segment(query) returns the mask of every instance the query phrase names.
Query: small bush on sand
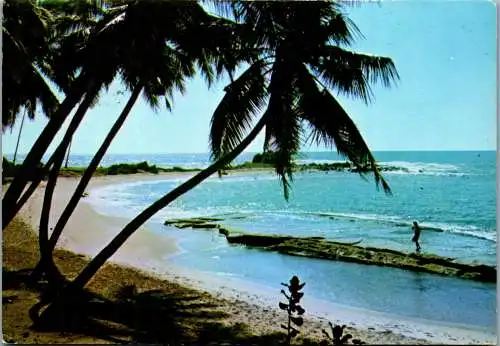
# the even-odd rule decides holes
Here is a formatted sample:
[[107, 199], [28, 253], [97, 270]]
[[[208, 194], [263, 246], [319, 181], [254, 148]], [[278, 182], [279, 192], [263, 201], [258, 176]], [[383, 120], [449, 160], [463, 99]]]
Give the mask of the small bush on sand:
[[358, 339], [353, 339], [351, 334], [344, 334], [344, 330], [347, 325], [333, 325], [330, 321], [329, 323], [331, 332], [331, 336], [324, 328], [322, 331], [325, 336], [326, 336], [327, 340], [322, 341], [320, 345], [323, 346], [334, 345], [332, 346], [343, 345], [347, 345], [350, 339], [351, 339], [352, 344], [359, 345], [365, 343]]
[[287, 331], [287, 344], [290, 345], [292, 338], [296, 337], [299, 332], [293, 325], [297, 326], [299, 327], [303, 325], [303, 318], [300, 316], [305, 313], [305, 309], [299, 305], [300, 301], [304, 294], [304, 293], [299, 291], [305, 286], [305, 283], [300, 283], [298, 276], [293, 276], [288, 284], [282, 282], [282, 285], [288, 287], [289, 295], [282, 288], [281, 293], [287, 298], [288, 302], [286, 303], [280, 302], [279, 305], [280, 309], [287, 311], [288, 315], [288, 324], [286, 325], [282, 324], [281, 327]]

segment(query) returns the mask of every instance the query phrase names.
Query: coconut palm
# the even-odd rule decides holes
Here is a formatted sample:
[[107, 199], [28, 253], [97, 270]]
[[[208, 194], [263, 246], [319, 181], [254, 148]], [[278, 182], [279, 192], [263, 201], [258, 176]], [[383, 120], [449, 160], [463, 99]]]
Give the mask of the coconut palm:
[[[220, 54], [219, 50], [226, 48], [234, 41], [230, 36], [234, 29], [229, 21], [208, 15], [200, 6], [194, 3], [149, 3], [137, 2], [126, 5], [121, 13], [117, 13], [116, 20], [111, 21], [96, 38], [115, 42], [115, 46], [110, 45], [119, 67], [124, 81], [133, 92], [127, 104], [84, 173], [73, 195], [57, 223], [51, 236], [49, 248], [46, 249], [45, 240], [48, 230], [48, 217], [53, 193], [58, 174], [52, 174], [47, 185], [40, 232], [44, 237], [41, 241], [42, 258], [38, 269], [51, 268], [51, 254], [66, 224], [77, 205], [81, 196], [109, 146], [123, 124], [140, 93], [143, 92], [151, 106], [157, 107], [160, 96], [165, 96], [166, 106], [170, 108], [172, 94], [174, 90], [184, 91], [184, 80], [194, 74], [194, 63], [198, 65], [208, 82], [221, 73], [223, 69], [233, 70], [235, 58], [231, 60], [230, 53]], [[62, 156], [58, 155], [58, 159], [52, 170], [60, 170]], [[200, 41], [193, 43], [193, 37], [197, 37]], [[216, 66], [216, 71], [212, 71], [212, 65]], [[68, 144], [71, 138], [66, 138]], [[150, 16], [153, 12], [157, 16]]]
[[[53, 195], [56, 185], [59, 172], [63, 161], [67, 143], [63, 140], [56, 149], [53, 155], [53, 166], [50, 171], [49, 178], [45, 191], [42, 207], [38, 234], [40, 254], [40, 265], [36, 267], [31, 276], [35, 280], [39, 279], [42, 274], [46, 273], [49, 284], [59, 284], [63, 277], [54, 262], [51, 256], [51, 252], [49, 249], [49, 219]], [[99, 91], [96, 89], [87, 93], [78, 108], [69, 125], [65, 137], [71, 141], [71, 136], [76, 130], [87, 111], [95, 102]]]
[[9, 0], [4, 3], [4, 18], [2, 27], [4, 42], [4, 64], [10, 68], [4, 70], [3, 89], [2, 126], [3, 130], [14, 125], [18, 114], [23, 110], [23, 114], [19, 131], [13, 160], [15, 165], [17, 153], [26, 115], [32, 120], [35, 116], [38, 104], [40, 104], [45, 115], [49, 117], [59, 105], [59, 101], [43, 77], [37, 65], [42, 63], [49, 49], [50, 27], [54, 19], [50, 13], [32, 2], [25, 1], [21, 2]]
[[[54, 64], [59, 47], [69, 47], [68, 43], [63, 46], [61, 40], [68, 32], [74, 34], [79, 30], [86, 29], [93, 24], [93, 19], [99, 10], [99, 6], [96, 2], [82, 0], [69, 3], [44, 1], [42, 5], [29, 1], [17, 2], [9, 1], [5, 4], [4, 11], [3, 33], [8, 42], [5, 47], [5, 62], [9, 65], [4, 92], [4, 102], [3, 125], [12, 125], [21, 105], [29, 116], [33, 118], [36, 108], [37, 102], [41, 103], [42, 108], [47, 116], [54, 115], [59, 104], [46, 81], [50, 79], [61, 90], [67, 92], [72, 82], [74, 72], [67, 69], [63, 61]], [[81, 106], [70, 124], [67, 135], [75, 131], [85, 112]], [[15, 206], [11, 204], [3, 204], [3, 215], [13, 216], [25, 202]], [[93, 101], [98, 90], [92, 88], [82, 92], [87, 95], [82, 105]], [[47, 235], [42, 229], [40, 233], [40, 245], [48, 241]], [[24, 197], [29, 197], [36, 187], [42, 176], [41, 176]], [[54, 159], [50, 159], [46, 166], [52, 165]], [[3, 221], [4, 225], [8, 224], [8, 216]], [[24, 124], [24, 116], [21, 124]]]
[[[99, 90], [109, 85], [116, 75], [116, 67], [111, 60], [100, 59], [97, 54], [85, 56], [81, 53], [81, 47], [87, 44], [87, 40], [99, 32], [109, 16], [100, 14], [97, 2], [92, 13], [89, 9], [85, 14], [94, 13], [95, 18], [69, 18], [58, 15], [57, 26], [58, 30], [54, 30], [54, 36], [51, 45], [51, 49], [45, 62], [40, 68], [65, 92], [66, 96], [60, 106], [55, 110], [46, 126], [35, 142], [2, 200], [2, 224], [4, 229], [33, 192], [45, 173], [52, 164], [54, 157], [50, 158], [46, 164], [45, 169], [39, 177], [32, 178], [32, 172], [39, 163], [43, 155], [73, 108], [79, 103], [87, 92], [96, 95]], [[30, 179], [34, 180], [26, 193], [21, 197], [23, 190]], [[95, 25], [95, 20], [98, 16], [102, 16], [101, 26]], [[73, 3], [73, 5], [88, 2], [84, 0], [80, 0]], [[95, 53], [99, 51], [104, 47], [93, 47]], [[71, 137], [71, 133], [67, 132], [67, 136]], [[68, 31], [72, 32], [66, 35]]]
[[3, 90], [2, 123], [4, 129], [13, 125], [19, 112], [24, 108], [29, 118], [34, 119], [37, 108], [40, 103], [46, 116], [50, 117], [58, 106], [59, 102], [42, 75], [37, 65], [42, 63], [49, 49], [50, 27], [54, 19], [50, 12], [30, 1], [22, 1], [8, 0], [4, 2], [2, 27], [4, 48], [3, 63], [10, 68], [4, 70], [3, 80], [4, 86]]
[[[240, 80], [227, 87], [228, 92], [213, 116], [211, 130], [211, 146], [213, 157], [217, 159], [234, 148], [250, 125], [254, 104], [265, 97], [269, 97], [267, 112], [270, 119], [266, 122], [265, 149], [276, 152], [276, 171], [283, 183], [285, 198], [288, 198], [289, 178], [292, 178], [291, 157], [299, 150], [305, 125], [309, 126], [314, 141], [336, 148], [339, 154], [346, 157], [359, 168], [370, 166], [377, 184], [381, 184], [386, 192], [391, 192], [377, 168], [375, 160], [354, 123], [331, 93], [329, 89], [360, 99], [367, 103], [373, 98], [369, 83], [381, 81], [386, 87], [399, 76], [390, 58], [354, 53], [345, 49], [361, 34], [354, 24], [342, 14], [340, 6], [326, 2], [293, 3], [263, 2], [238, 2], [230, 8], [236, 17], [245, 21], [254, 34], [249, 36], [257, 43], [262, 43], [267, 52], [241, 76]], [[262, 76], [272, 75], [266, 87], [267, 93], [263, 95], [250, 92], [241, 97], [245, 90], [261, 90]], [[279, 80], [279, 88], [273, 88], [273, 78]], [[286, 85], [286, 89], [281, 89], [281, 85]]]
[[[59, 103], [46, 82], [47, 76], [51, 79], [53, 71], [47, 60], [51, 53], [51, 44], [56, 36], [54, 30], [56, 16], [45, 8], [32, 1], [6, 1], [4, 8], [4, 20], [3, 24], [4, 44], [4, 63], [9, 65], [8, 73], [4, 77], [3, 125], [12, 123], [19, 110], [20, 105], [24, 105], [30, 117], [34, 116], [37, 101], [41, 103], [44, 113], [51, 116], [49, 123], [56, 121], [52, 116], [57, 114]], [[27, 181], [33, 168], [40, 162], [42, 152], [39, 158], [33, 160], [33, 155], [29, 155], [23, 164], [25, 168], [20, 170], [3, 199], [3, 223], [4, 227], [11, 221], [10, 213], [25, 185], [21, 181]], [[44, 32], [45, 36], [39, 37], [37, 41], [25, 43], [22, 38], [32, 31]], [[41, 152], [41, 145], [34, 145], [34, 148]], [[68, 109], [68, 101], [64, 106], [69, 112], [72, 107]], [[46, 140], [52, 140], [47, 135]], [[75, 105], [78, 100], [73, 99]], [[29, 49], [32, 45], [35, 49]], [[31, 161], [31, 165], [26, 164]], [[43, 71], [44, 75], [39, 71]]]
[[[67, 24], [68, 20], [63, 22], [69, 28], [76, 27], [80, 28], [76, 32], [63, 40], [58, 46], [51, 63], [56, 66], [62, 66], [65, 74], [56, 76], [63, 82], [70, 83], [67, 79], [68, 71], [79, 74], [68, 89], [67, 96], [38, 138], [20, 168], [18, 173], [3, 198], [2, 221], [4, 230], [9, 223], [35, 190], [42, 177], [53, 163], [54, 155], [49, 159], [41, 176], [36, 177], [26, 192], [22, 193], [30, 178], [30, 173], [39, 162], [51, 141], [72, 109], [76, 106], [87, 90], [104, 87], [110, 84], [119, 69], [117, 62], [120, 56], [116, 57], [119, 49], [109, 50], [117, 47], [117, 43], [136, 33], [130, 28], [123, 34], [128, 36], [112, 35], [102, 35], [103, 31], [107, 32], [123, 19], [127, 8], [134, 3], [136, 8], [143, 8], [136, 14], [145, 21], [136, 27], [142, 27], [144, 23], [158, 23], [164, 32], [169, 27], [164, 23], [165, 18], [161, 16], [168, 6], [173, 6], [176, 2], [147, 2], [139, 1], [123, 4], [118, 0], [115, 7], [113, 2], [109, 2], [105, 12], [100, 15], [99, 23], [91, 30], [80, 25]], [[221, 49], [221, 42], [230, 42], [227, 36], [232, 34], [226, 28], [227, 23], [220, 20], [202, 30], [197, 20], [205, 20], [202, 17], [205, 12], [200, 6], [194, 3], [185, 3], [184, 7], [192, 8], [189, 30], [183, 30], [176, 39], [186, 54], [196, 55], [203, 58], [197, 60], [197, 64], [209, 83], [225, 69], [234, 70], [235, 63], [227, 53], [228, 49]], [[207, 50], [215, 49], [219, 52], [217, 56], [206, 54]], [[106, 61], [99, 52], [109, 52]], [[154, 6], [163, 6], [163, 10], [155, 11]], [[217, 64], [215, 74], [211, 67], [212, 63]], [[62, 142], [69, 144], [65, 136]], [[67, 132], [67, 138], [71, 137], [71, 133]], [[192, 40], [193, 36], [200, 40]], [[156, 97], [153, 101], [158, 102]]]
[[[74, 49], [74, 44], [72, 40], [66, 54], [60, 54], [61, 58], [66, 59], [71, 56], [70, 60], [75, 64], [71, 68], [76, 69], [80, 63], [93, 65], [92, 57], [98, 55], [101, 61], [112, 61], [113, 66], [105, 73], [108, 77], [106, 85], [112, 80], [117, 72], [122, 73], [125, 69], [120, 64], [120, 57], [126, 56], [125, 51], [133, 47], [146, 56], [151, 53], [151, 49], [145, 50], [144, 40], [128, 40], [126, 36], [116, 34], [120, 32], [127, 35], [130, 31], [130, 26], [124, 30], [125, 21], [120, 20], [124, 10], [119, 10], [113, 14], [113, 18], [108, 18], [105, 25], [91, 37], [86, 39], [80, 49]], [[54, 153], [53, 158], [53, 164], [45, 192], [40, 223], [39, 239], [41, 255], [41, 261], [32, 275], [36, 278], [45, 271], [49, 273], [58, 273], [52, 260], [52, 252], [48, 246], [48, 224], [52, 198], [57, 181], [58, 174], [64, 158], [64, 153], [69, 146], [73, 134], [88, 109], [99, 92], [100, 86], [96, 86], [92, 93], [87, 93], [63, 139]], [[135, 85], [130, 99], [112, 130], [114, 137], [123, 123], [146, 83], [141, 81], [140, 85]], [[101, 147], [84, 174], [79, 185], [86, 185], [109, 145], [111, 140], [107, 140], [105, 145]], [[53, 234], [53, 238], [58, 238], [59, 228]], [[77, 196], [79, 200], [81, 194], [74, 193], [72, 201]], [[133, 83], [138, 84], [138, 80], [129, 80], [129, 85]], [[173, 80], [172, 73], [168, 77]], [[77, 37], [79, 44], [81, 39]], [[131, 68], [137, 70], [137, 66]], [[53, 275], [54, 279], [59, 276]], [[70, 39], [74, 39], [75, 34]]]
[[[210, 137], [214, 163], [152, 204], [131, 221], [84, 269], [72, 283], [69, 289], [81, 289], [99, 269], [143, 223], [164, 207], [227, 165], [243, 151], [262, 130], [266, 127], [266, 147], [276, 152], [276, 171], [283, 182], [285, 197], [288, 197], [289, 180], [292, 176], [291, 158], [299, 149], [303, 124], [308, 124], [316, 141], [335, 146], [340, 154], [345, 156], [358, 167], [369, 166], [374, 176], [377, 186], [381, 184], [385, 192], [390, 193], [390, 188], [379, 172], [374, 158], [355, 125], [340, 104], [330, 92], [329, 88], [368, 102], [372, 96], [369, 83], [380, 81], [387, 86], [398, 76], [392, 61], [388, 58], [353, 53], [344, 48], [352, 43], [357, 29], [341, 12], [341, 8], [336, 4], [325, 2], [235, 2], [230, 6], [234, 17], [246, 24], [245, 43], [258, 52], [258, 57], [252, 56], [249, 68], [225, 88], [226, 94], [214, 113]], [[263, 114], [252, 128], [252, 117], [265, 107]], [[243, 135], [249, 130], [248, 136]]]

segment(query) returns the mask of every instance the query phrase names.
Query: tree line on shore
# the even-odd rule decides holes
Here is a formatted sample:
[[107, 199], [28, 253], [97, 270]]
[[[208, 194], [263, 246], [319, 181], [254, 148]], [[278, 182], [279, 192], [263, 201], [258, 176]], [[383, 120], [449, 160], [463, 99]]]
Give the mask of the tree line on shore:
[[[355, 24], [347, 17], [340, 2], [254, 2], [242, 1], [201, 3], [197, 2], [94, 0], [56, 1], [26, 1], [6, 0], [3, 9], [4, 65], [10, 67], [4, 71], [2, 124], [4, 130], [13, 126], [23, 111], [31, 118], [40, 112], [49, 119], [20, 166], [15, 166], [15, 174], [2, 200], [2, 225], [4, 230], [30, 197], [43, 178], [47, 178], [38, 232], [40, 260], [32, 275], [33, 280], [46, 279], [55, 293], [31, 314], [41, 319], [69, 304], [74, 293], [84, 288], [102, 266], [138, 228], [160, 210], [213, 174], [223, 172], [231, 163], [261, 132], [265, 132], [264, 153], [273, 152], [271, 163], [282, 183], [284, 196], [287, 200], [293, 173], [293, 157], [299, 152], [306, 129], [311, 141], [334, 148], [363, 175], [371, 173], [377, 186], [390, 194], [390, 188], [357, 127], [334, 95], [334, 91], [368, 103], [374, 98], [370, 86], [378, 82], [389, 88], [399, 77], [391, 58], [357, 53], [348, 48], [362, 36]], [[185, 92], [187, 81], [201, 75], [210, 87], [224, 75], [231, 81], [224, 89], [225, 94], [212, 115], [209, 140], [212, 163], [150, 205], [127, 224], [122, 231], [95, 256], [76, 278], [70, 281], [61, 274], [51, 257], [60, 237], [93, 175], [98, 173], [102, 159], [141, 95], [146, 98], [153, 110], [162, 104], [171, 111], [174, 91]], [[55, 187], [72, 140], [90, 108], [99, 106], [99, 99], [114, 80], [120, 80], [130, 94], [129, 99], [89, 164], [84, 170], [75, 191], [49, 234], [49, 219]], [[67, 120], [69, 124], [59, 141], [56, 135]], [[65, 96], [60, 101], [54, 90], [54, 86]], [[40, 164], [43, 155], [50, 155], [45, 164]], [[51, 154], [47, 150], [52, 143], [57, 147]]]
[[[173, 172], [194, 172], [201, 171], [201, 168], [187, 168], [179, 166], [165, 167], [150, 164], [146, 161], [135, 163], [119, 163], [104, 167], [101, 166], [97, 167], [93, 174], [94, 176], [113, 175], [122, 175], [142, 173], [149, 173], [153, 174]], [[358, 173], [359, 171], [368, 172], [372, 169], [369, 165], [357, 167], [350, 162], [316, 163], [298, 164], [292, 161], [292, 171], [318, 170], [319, 171], [346, 171]], [[272, 159], [268, 158], [274, 158], [274, 152], [256, 153], [251, 161], [247, 161], [240, 164], [230, 164], [226, 166], [225, 170], [274, 168]], [[4, 155], [2, 163], [2, 172], [3, 184], [9, 183], [22, 165], [9, 160]], [[71, 177], [83, 175], [88, 167], [80, 166], [73, 167], [65, 167], [60, 169], [59, 176]], [[39, 163], [36, 168], [32, 173], [31, 181], [38, 175], [44, 175], [41, 180], [45, 180], [49, 177], [43, 170], [43, 163]], [[408, 168], [395, 166], [378, 166], [379, 171], [401, 171], [408, 172]]]

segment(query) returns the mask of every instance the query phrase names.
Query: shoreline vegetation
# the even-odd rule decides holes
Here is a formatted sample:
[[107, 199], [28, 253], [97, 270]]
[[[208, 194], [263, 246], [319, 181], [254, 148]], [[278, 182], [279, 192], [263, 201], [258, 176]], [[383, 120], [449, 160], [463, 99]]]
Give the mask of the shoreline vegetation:
[[[167, 167], [162, 167], [155, 165], [151, 165], [146, 161], [136, 163], [120, 163], [111, 165], [107, 167], [98, 167], [93, 176], [124, 175], [146, 173], [154, 174], [169, 173], [199, 172], [203, 168], [188, 168], [179, 166]], [[295, 172], [314, 171], [322, 171], [326, 172], [333, 171], [339, 172], [366, 173], [373, 171], [370, 165], [366, 165], [362, 167], [357, 167], [351, 163], [347, 162], [293, 164], [292, 168]], [[265, 153], [255, 155], [252, 161], [248, 161], [241, 164], [227, 166], [224, 170], [220, 171], [221, 175], [226, 175], [228, 172], [233, 171], [253, 169], [258, 170], [272, 170], [274, 167], [270, 158]], [[2, 176], [3, 184], [10, 182], [21, 165], [15, 164], [3, 156], [2, 169]], [[66, 167], [60, 169], [59, 176], [66, 177], [78, 177], [84, 174], [86, 167], [74, 166], [76, 167]], [[408, 168], [396, 166], [377, 166], [381, 172], [394, 171], [408, 172]], [[39, 164], [36, 170], [32, 172], [33, 176], [41, 174], [43, 165]], [[47, 179], [46, 175], [43, 179]]]
[[233, 230], [219, 223], [225, 220], [222, 218], [199, 217], [201, 218], [193, 218], [166, 220], [163, 225], [176, 227], [181, 229], [214, 230], [225, 237], [229, 244], [238, 244], [270, 251], [274, 251], [287, 255], [348, 262], [397, 268], [419, 272], [424, 272], [473, 280], [494, 283], [497, 278], [497, 271], [495, 267], [482, 264], [466, 264], [457, 262], [452, 258], [447, 258], [432, 254], [421, 253], [423, 254], [407, 253], [389, 249], [359, 246], [360, 241], [350, 243], [330, 241], [320, 237], [300, 237], [279, 235], [247, 233], [239, 230]]

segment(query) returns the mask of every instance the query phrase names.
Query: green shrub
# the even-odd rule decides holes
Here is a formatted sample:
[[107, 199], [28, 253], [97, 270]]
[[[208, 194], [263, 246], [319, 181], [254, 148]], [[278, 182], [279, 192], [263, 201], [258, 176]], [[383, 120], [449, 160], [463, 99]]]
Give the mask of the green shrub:
[[150, 166], [148, 165], [147, 161], [142, 161], [144, 162], [141, 162], [135, 165], [135, 167], [139, 170], [141, 170], [148, 171], [148, 170]]
[[199, 171], [202, 169], [196, 168], [185, 168], [177, 166], [173, 166], [175, 167], [167, 168], [158, 168], [160, 171], [165, 172], [188, 172], [195, 171]]
[[150, 166], [146, 161], [135, 164], [129, 164], [123, 163], [119, 164], [115, 164], [108, 167], [107, 172], [108, 175], [127, 174], [133, 174], [141, 172], [145, 172], [157, 174], [159, 171], [158, 167], [155, 165]]
[[266, 152], [255, 154], [252, 160], [252, 163], [262, 163], [271, 164], [275, 162], [276, 160], [276, 153], [271, 151], [266, 151]]
[[330, 345], [334, 346], [341, 345], [347, 345], [350, 339], [352, 339], [351, 344], [358, 345], [364, 344], [364, 342], [358, 339], [353, 339], [351, 334], [344, 334], [344, 330], [347, 325], [334, 325], [330, 322], [328, 322], [330, 327], [331, 332], [331, 336], [325, 329], [322, 330], [323, 334], [328, 338], [320, 343], [321, 346], [326, 346]]
[[10, 161], [5, 157], [3, 157], [2, 166], [2, 175], [5, 177], [10, 177], [14, 176], [16, 170], [16, 166]]
[[[17, 164], [15, 165], [11, 160], [10, 162], [7, 158], [3, 157], [2, 164], [2, 177], [5, 182], [5, 177], [15, 177], [18, 171], [21, 166], [21, 164]], [[37, 164], [36, 168], [28, 173], [28, 180], [32, 180], [42, 174], [43, 166], [41, 162]]]

